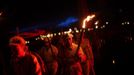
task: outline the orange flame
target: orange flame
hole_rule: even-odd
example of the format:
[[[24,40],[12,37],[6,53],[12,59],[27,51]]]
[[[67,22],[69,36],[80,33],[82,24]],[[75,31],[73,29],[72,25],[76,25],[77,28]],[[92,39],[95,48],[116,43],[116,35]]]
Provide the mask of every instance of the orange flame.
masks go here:
[[[96,16],[94,15],[89,16],[91,15],[87,16],[88,17],[84,19],[83,22],[82,28],[86,28],[86,22],[90,21],[91,20]]]

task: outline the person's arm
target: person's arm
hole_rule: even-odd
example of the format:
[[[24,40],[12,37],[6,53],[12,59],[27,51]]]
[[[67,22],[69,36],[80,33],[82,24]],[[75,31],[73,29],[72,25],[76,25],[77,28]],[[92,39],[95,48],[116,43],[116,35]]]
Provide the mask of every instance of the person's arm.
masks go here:
[[[87,61],[86,60],[86,55],[84,53],[82,48],[80,47],[78,51],[78,57],[80,58],[81,62]]]
[[[34,72],[33,70],[34,74],[35,75],[42,75],[42,71],[39,63],[36,57],[34,57]]]

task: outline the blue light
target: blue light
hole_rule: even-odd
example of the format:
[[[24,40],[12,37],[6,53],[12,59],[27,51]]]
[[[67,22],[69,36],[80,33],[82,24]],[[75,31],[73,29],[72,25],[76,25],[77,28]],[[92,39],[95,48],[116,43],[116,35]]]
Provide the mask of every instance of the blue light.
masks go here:
[[[65,21],[64,21],[58,24],[59,27],[66,27],[71,26],[69,25],[78,21],[78,18],[72,17],[67,18]]]
[[[54,21],[50,23],[51,22],[47,23],[37,23],[31,26],[31,25],[27,27],[25,24],[25,27],[20,27],[19,32],[23,32],[32,31],[38,29],[42,29],[40,28],[45,29],[46,29],[50,27],[56,28],[56,27],[60,28],[61,27],[68,27],[73,23],[77,22],[78,20],[78,18],[72,17],[68,17],[68,18],[61,22],[62,21],[58,22],[60,21]],[[13,32],[16,32],[16,30],[13,30]],[[58,26],[55,26],[56,25]]]

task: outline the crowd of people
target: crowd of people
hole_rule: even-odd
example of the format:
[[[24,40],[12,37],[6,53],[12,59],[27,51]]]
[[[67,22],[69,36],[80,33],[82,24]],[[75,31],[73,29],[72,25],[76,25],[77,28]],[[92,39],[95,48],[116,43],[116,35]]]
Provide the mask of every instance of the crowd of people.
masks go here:
[[[9,48],[11,53],[10,58],[10,69],[8,70],[12,70],[10,72],[14,75],[95,75],[94,62],[94,57],[91,44],[89,39],[85,36],[87,35],[82,35],[81,42],[79,43],[76,42],[76,39],[72,38],[74,37],[74,35],[69,33],[64,35],[52,38],[51,39],[47,37],[48,38],[43,38],[40,43],[41,43],[41,46],[35,51],[30,50],[30,48],[26,43],[25,39],[21,36],[17,35],[14,36],[9,39]]]

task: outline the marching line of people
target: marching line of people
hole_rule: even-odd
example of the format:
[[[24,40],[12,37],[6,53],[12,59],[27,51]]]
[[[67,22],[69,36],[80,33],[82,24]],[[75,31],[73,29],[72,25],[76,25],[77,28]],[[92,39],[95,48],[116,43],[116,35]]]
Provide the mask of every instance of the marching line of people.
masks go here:
[[[94,57],[90,43],[89,39],[84,36],[82,37],[82,41],[79,48],[77,43],[74,43],[73,34],[64,34],[66,35],[59,36],[55,41],[55,37],[51,39],[49,38],[44,38],[42,41],[42,46],[35,52],[31,50],[28,47],[28,45],[26,45],[26,42],[24,38],[20,36],[14,36],[9,39],[9,45],[11,53],[11,63],[10,63],[13,75],[95,75],[94,64]],[[33,47],[34,49],[34,46]]]

